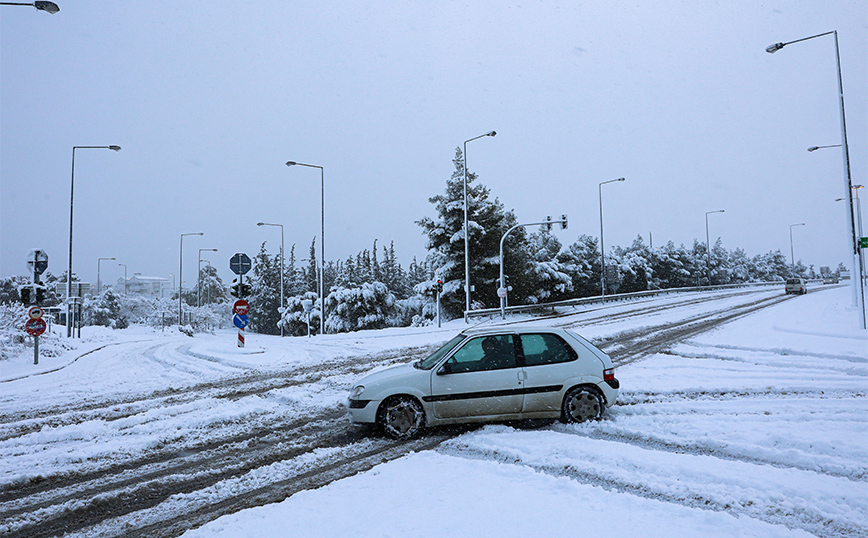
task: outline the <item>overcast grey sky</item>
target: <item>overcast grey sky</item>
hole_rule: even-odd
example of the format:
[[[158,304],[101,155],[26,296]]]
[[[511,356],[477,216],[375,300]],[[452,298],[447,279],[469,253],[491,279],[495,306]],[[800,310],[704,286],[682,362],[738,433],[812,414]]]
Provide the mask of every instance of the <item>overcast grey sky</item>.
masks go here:
[[[202,254],[229,280],[228,258],[238,251],[254,256],[263,240],[274,255],[279,251],[280,229],[255,226],[258,221],[284,224],[287,250],[295,243],[298,258],[306,258],[312,238],[320,233],[320,177],[318,169],[284,166],[290,160],[324,166],[326,259],[338,260],[393,240],[401,265],[425,256],[425,239],[414,220],[435,214],[428,197],[444,192],[456,146],[493,129],[499,134],[468,143],[468,167],[523,223],[567,213],[571,227],[555,233],[565,246],[582,234],[599,236],[598,183],[621,176],[627,181],[603,186],[606,246],[627,246],[640,234],[655,245],[705,241],[705,212],[724,208],[726,213],[709,215],[710,234],[728,249],[743,248],[750,256],[779,249],[790,258],[790,223],[807,223],[793,230],[796,258],[814,266],[848,263],[844,192],[841,149],[806,152],[809,146],[841,143],[834,38],[827,36],[791,45],[771,56],[766,46],[838,30],[853,184],[867,184],[868,4],[864,0],[575,2],[447,2],[125,1],[57,0],[62,10],[53,16],[30,7],[0,6],[0,277],[26,273],[25,256],[34,247],[49,253],[49,271],[59,276],[67,267],[72,146],[117,144],[123,151],[77,150],[75,168],[74,272],[95,284],[99,257],[115,257],[132,273],[177,277],[180,233],[205,232],[184,240],[184,281],[194,282],[199,248],[219,248]],[[109,283],[124,275],[115,262],[102,262],[102,280]]]

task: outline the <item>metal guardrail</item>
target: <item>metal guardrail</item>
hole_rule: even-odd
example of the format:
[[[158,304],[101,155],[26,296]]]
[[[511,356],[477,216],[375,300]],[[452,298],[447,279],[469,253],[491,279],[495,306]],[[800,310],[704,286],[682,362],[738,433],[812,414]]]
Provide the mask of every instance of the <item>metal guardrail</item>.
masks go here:
[[[504,313],[529,313],[549,309],[553,310],[558,307],[574,307],[602,303],[619,302],[671,294],[690,292],[717,291],[721,290],[754,287],[783,286],[786,281],[776,281],[772,282],[755,282],[739,284],[677,288],[672,288],[620,294],[608,295],[604,298],[597,296],[545,303],[511,306],[504,307]],[[501,308],[495,308],[466,311],[464,317],[466,321],[473,317],[480,317],[501,315]]]

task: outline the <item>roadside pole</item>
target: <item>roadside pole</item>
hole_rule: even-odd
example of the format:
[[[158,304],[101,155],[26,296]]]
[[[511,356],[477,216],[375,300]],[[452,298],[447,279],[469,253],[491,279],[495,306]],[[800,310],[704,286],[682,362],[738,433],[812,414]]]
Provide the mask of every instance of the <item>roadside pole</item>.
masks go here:
[[[237,253],[230,258],[230,269],[239,276],[237,285],[232,285],[230,293],[238,299],[233,306],[234,315],[233,322],[238,330],[238,339],[237,344],[239,348],[243,348],[245,343],[244,336],[244,329],[249,323],[249,303],[243,298],[249,294],[249,285],[243,284],[243,275],[247,273],[252,267],[252,261],[245,253]]]
[[[20,291],[22,303],[35,305],[28,309],[28,319],[25,323],[25,331],[34,338],[34,365],[38,365],[39,351],[39,337],[46,329],[46,323],[42,318],[45,312],[39,305],[43,298],[43,288],[39,276],[47,269],[48,257],[42,249],[34,249],[28,254],[27,261],[32,273],[32,282],[30,286],[24,286]]]

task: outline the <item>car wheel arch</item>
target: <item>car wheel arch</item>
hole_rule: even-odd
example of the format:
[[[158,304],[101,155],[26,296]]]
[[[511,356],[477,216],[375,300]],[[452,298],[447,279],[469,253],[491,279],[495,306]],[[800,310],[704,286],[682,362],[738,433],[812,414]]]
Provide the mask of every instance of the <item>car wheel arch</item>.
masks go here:
[[[599,403],[600,407],[599,411],[593,419],[600,419],[608,404],[605,394],[595,384],[589,383],[580,383],[571,386],[565,391],[561,406],[561,412],[560,421],[565,423],[576,422],[575,420],[571,420],[567,415],[567,403],[569,398],[576,392],[586,391],[590,393],[596,398]]]
[[[418,434],[418,432],[429,424],[429,409],[422,398],[411,393],[403,392],[397,392],[384,397],[381,401],[376,412],[376,425],[383,430],[386,435],[395,439],[408,439]],[[400,433],[389,427],[386,423],[386,414],[390,406],[394,405],[399,402],[405,402],[415,406],[421,416],[408,431]]]

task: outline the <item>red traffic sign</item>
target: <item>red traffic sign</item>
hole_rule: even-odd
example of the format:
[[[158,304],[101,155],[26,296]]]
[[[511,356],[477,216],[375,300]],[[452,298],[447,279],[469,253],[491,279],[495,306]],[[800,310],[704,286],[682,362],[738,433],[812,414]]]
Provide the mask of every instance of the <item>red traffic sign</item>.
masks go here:
[[[44,314],[44,313],[43,309],[38,306],[32,306],[28,311],[29,318],[34,319],[41,319]]]
[[[233,308],[234,313],[238,315],[246,315],[249,311],[249,304],[246,300],[240,299],[234,303]]]
[[[45,322],[41,319],[29,319],[25,324],[25,331],[32,336],[39,336],[45,331],[47,326]]]

